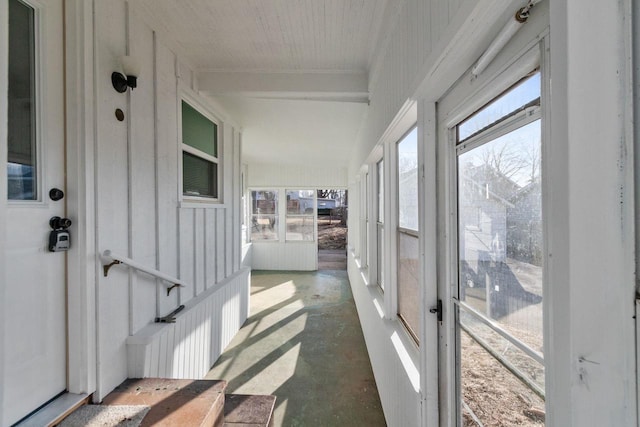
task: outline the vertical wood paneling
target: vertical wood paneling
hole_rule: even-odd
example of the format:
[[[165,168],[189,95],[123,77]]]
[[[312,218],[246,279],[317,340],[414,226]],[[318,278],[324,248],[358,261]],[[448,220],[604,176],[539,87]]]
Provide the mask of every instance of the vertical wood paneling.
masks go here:
[[[224,202],[226,206],[224,211],[225,217],[225,231],[224,235],[225,251],[225,278],[232,274],[233,266],[233,221],[232,210],[234,193],[233,188],[234,164],[233,160],[234,136],[234,131],[232,126],[223,125],[224,141],[224,147],[223,156],[225,159],[225,166],[223,170]]]
[[[196,209],[194,213],[194,234],[193,238],[194,244],[194,263],[195,275],[194,286],[195,296],[205,290],[205,258],[206,254],[205,247],[205,242],[204,240],[205,236],[204,209]]]
[[[180,303],[183,304],[195,296],[195,278],[194,259],[195,255],[194,250],[194,209],[185,209],[183,208],[179,210],[179,241],[180,279],[184,281],[188,284],[188,288],[180,288]]]
[[[196,305],[188,308],[178,316],[175,324],[151,324],[127,339],[127,352],[129,357],[128,372],[129,377],[146,377],[153,376],[173,378],[202,378],[221,354],[247,318],[250,270],[243,269],[212,289],[208,290],[201,295]]]
[[[153,110],[155,98],[154,89],[154,50],[153,33],[147,26],[137,20],[134,14],[130,11],[129,22],[129,53],[139,61],[141,65],[139,78],[141,82],[147,82],[136,89],[135,96],[129,91],[127,95],[130,101],[129,124],[129,165],[130,211],[131,225],[129,233],[129,242],[131,249],[131,257],[137,261],[152,268],[156,268],[156,191],[149,191],[156,187],[155,165],[154,116],[148,113]],[[133,288],[133,320],[132,331],[136,331],[153,320],[156,315],[156,283],[153,278],[133,272],[135,281]]]
[[[96,190],[99,195],[96,199],[96,239],[99,251],[110,249],[123,253],[128,253],[128,228],[127,135],[126,122],[117,122],[113,117],[113,112],[117,107],[127,111],[126,98],[114,91],[107,76],[118,66],[119,56],[124,55],[126,46],[125,5],[123,1],[115,1],[108,4],[98,2],[94,5],[96,14],[102,18],[96,22],[96,57],[95,84],[96,94],[96,150],[95,154],[100,161],[96,166]],[[129,307],[128,272],[125,268],[114,268],[106,278],[99,274],[97,287],[99,291],[98,310],[98,396],[103,395],[121,382],[127,376],[127,356],[124,342],[129,333]]]
[[[217,258],[216,262],[217,270],[217,278],[216,282],[221,281],[225,276],[225,258],[226,254],[225,247],[225,213],[220,210],[216,210],[216,252]]]
[[[156,191],[157,206],[156,210],[157,222],[157,254],[159,270],[175,277],[178,277],[178,236],[177,199],[178,195],[177,180],[178,173],[177,126],[177,100],[175,70],[175,58],[172,52],[158,42],[156,36],[155,40],[156,58],[156,140],[157,163],[156,168],[157,184]],[[159,295],[159,310],[161,315],[168,313],[178,305],[178,292],[173,292],[168,296],[162,290]]]
[[[216,209],[205,209],[205,231],[206,253],[205,257],[206,287],[208,288],[217,282],[216,267],[217,263],[216,254]]]
[[[233,151],[233,174],[232,197],[232,217],[233,221],[232,242],[232,272],[238,271],[240,266],[240,245],[241,223],[240,202],[241,198],[240,183],[241,168],[240,161],[240,136],[238,132],[234,130]]]

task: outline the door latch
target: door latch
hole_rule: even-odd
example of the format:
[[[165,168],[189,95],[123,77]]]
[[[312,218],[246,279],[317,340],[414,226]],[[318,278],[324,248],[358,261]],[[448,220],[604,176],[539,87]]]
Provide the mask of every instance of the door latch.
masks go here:
[[[444,321],[443,320],[443,313],[442,300],[438,298],[437,305],[434,307],[430,308],[429,312],[433,314],[437,314],[437,320],[440,322]]]

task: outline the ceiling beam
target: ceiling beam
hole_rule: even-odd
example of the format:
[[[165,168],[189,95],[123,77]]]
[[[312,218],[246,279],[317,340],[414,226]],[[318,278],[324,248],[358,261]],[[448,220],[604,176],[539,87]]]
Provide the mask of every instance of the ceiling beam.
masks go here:
[[[368,77],[366,73],[352,72],[256,72],[204,71],[197,73],[198,90],[205,94],[214,96],[227,95],[239,95],[259,98],[282,99],[296,99],[355,102],[368,103],[369,98],[368,87]]]

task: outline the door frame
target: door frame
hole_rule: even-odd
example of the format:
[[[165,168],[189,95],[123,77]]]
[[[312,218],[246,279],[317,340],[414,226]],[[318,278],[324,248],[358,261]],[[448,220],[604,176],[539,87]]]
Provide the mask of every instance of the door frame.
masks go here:
[[[65,254],[67,265],[67,389],[70,393],[89,394],[96,390],[96,280],[99,264],[95,244],[94,217],[94,134],[95,110],[94,91],[93,4],[90,0],[63,0],[62,5],[64,48],[64,119],[66,174],[66,210],[72,221],[73,244],[70,251]],[[0,92],[7,93],[8,71],[8,2],[0,2],[0,26],[0,41],[5,48],[0,50]],[[2,202],[0,208],[0,241],[6,241],[7,202]],[[0,173],[6,177],[7,151],[0,149]],[[0,96],[0,117],[7,117],[8,100],[6,96]],[[6,250],[5,245],[0,245],[0,271],[5,271]],[[0,141],[7,141],[7,127],[5,122],[0,127]],[[0,379],[4,378],[4,352],[0,352]],[[0,200],[7,200],[7,186],[0,186]],[[4,381],[0,381],[0,402],[4,400]],[[5,293],[4,286],[0,286],[0,300],[4,300]],[[0,327],[0,342],[4,342],[4,330]]]
[[[67,213],[74,223],[72,246],[67,255],[68,378],[67,384],[69,393],[92,394],[97,388],[97,305],[98,291],[96,287],[100,264],[99,253],[95,243],[95,178],[94,174],[96,105],[95,94],[95,72],[93,2],[89,0],[64,0],[65,72],[65,117]]]
[[[458,277],[457,155],[452,129],[455,125],[479,109],[537,65],[542,68],[541,97],[544,104],[548,93],[548,62],[545,51],[548,46],[548,8],[545,4],[536,18],[530,18],[531,22],[516,35],[480,76],[471,77],[469,70],[458,81],[436,104],[437,164],[438,168],[437,207],[438,247],[442,249],[437,262],[438,298],[443,301],[443,319],[438,328],[439,346],[439,368],[440,426],[452,427],[461,425],[461,413],[459,409],[460,379],[457,367],[459,359],[459,339],[456,329],[456,312],[450,309],[452,297],[457,293]],[[548,187],[544,168],[547,161],[544,146],[549,140],[545,125],[548,110],[542,106],[542,143],[543,233],[545,243],[548,235],[544,222],[548,213],[544,192]],[[543,330],[545,346],[549,335],[549,305],[546,300],[543,309]],[[543,279],[543,294],[549,295],[546,268]],[[548,253],[545,245],[543,253]],[[549,371],[544,374],[549,378]]]

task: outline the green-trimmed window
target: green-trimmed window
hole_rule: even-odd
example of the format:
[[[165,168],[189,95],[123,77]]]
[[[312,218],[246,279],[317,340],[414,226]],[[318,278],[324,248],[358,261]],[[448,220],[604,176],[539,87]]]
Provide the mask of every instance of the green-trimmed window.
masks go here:
[[[182,100],[182,149],[183,183],[183,196],[212,199],[218,199],[219,190],[218,165],[219,161],[218,148],[218,125],[186,102]]]

